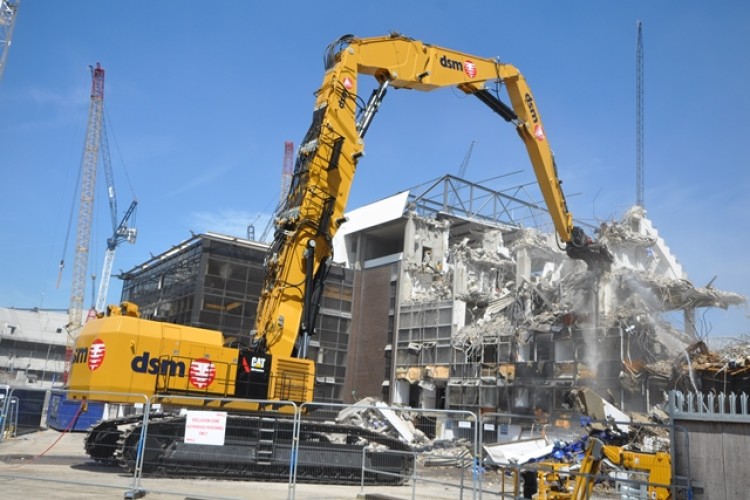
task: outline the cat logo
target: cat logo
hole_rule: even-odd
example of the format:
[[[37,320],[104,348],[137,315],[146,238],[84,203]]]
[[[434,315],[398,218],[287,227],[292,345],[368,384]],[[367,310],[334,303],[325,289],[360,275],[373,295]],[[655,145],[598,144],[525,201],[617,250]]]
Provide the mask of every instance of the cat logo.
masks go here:
[[[255,372],[264,373],[265,369],[266,357],[257,357],[255,356],[251,358],[251,371]]]

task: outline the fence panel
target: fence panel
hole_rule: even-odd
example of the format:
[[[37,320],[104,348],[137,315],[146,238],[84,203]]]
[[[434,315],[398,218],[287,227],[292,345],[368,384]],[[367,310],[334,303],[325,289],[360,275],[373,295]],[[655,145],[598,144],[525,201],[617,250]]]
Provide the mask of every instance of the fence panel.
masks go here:
[[[297,483],[314,482],[316,469],[321,478],[336,476],[342,481],[359,484],[359,494],[377,493],[396,498],[474,498],[477,481],[477,459],[476,416],[469,412],[459,412],[390,407],[381,402],[364,401],[354,405],[317,404],[302,404],[301,409],[300,448],[295,477]],[[320,429],[326,438],[317,440],[306,438],[306,429],[313,430]],[[315,466],[315,457],[323,457],[323,465]],[[341,458],[333,460],[331,453],[338,453]]]
[[[92,456],[86,452],[92,448],[87,429],[95,422],[111,411],[116,413],[117,407],[95,403],[98,398],[115,395],[114,393],[75,391],[75,399],[67,391],[59,390],[29,389],[25,387],[21,389],[10,388],[5,395],[0,413],[0,478],[4,498],[37,498],[50,497],[50,492],[54,490],[54,498],[75,498],[83,492],[104,497],[127,496],[138,490],[138,479],[135,472],[127,473],[117,466],[114,459]],[[148,398],[144,395],[130,395],[136,399],[141,398],[141,411],[148,411]],[[108,443],[104,435],[100,435],[99,448],[110,446],[109,451],[113,451],[114,444]]]
[[[587,487],[584,478],[601,483],[593,493],[635,497],[669,494],[678,499],[691,478],[673,477],[672,464],[675,444],[685,447],[690,436],[681,431],[677,440],[673,426],[647,422],[596,421],[591,419],[485,413],[478,418],[472,412],[428,410],[387,406],[383,402],[363,401],[355,405],[305,404],[299,407],[290,402],[225,399],[179,396],[150,400],[144,395],[134,414],[127,414],[123,407],[95,405],[99,393],[76,393],[77,400],[62,392],[32,394],[31,401],[45,400],[43,415],[24,415],[21,392],[8,391],[4,398],[0,424],[0,481],[19,491],[42,492],[52,480],[60,496],[68,488],[72,499],[80,491],[102,492],[102,497],[114,497],[113,488],[131,499],[149,493],[195,498],[236,499],[260,495],[264,500],[298,498],[312,499],[347,498],[377,494],[403,499],[521,498],[572,490],[577,485]],[[91,437],[75,428],[84,416],[92,420],[97,412],[116,421],[98,425]],[[734,403],[744,417],[744,399],[738,397]],[[21,421],[31,422],[31,428],[22,429]],[[587,449],[595,456],[586,461]],[[736,418],[729,409],[725,418]],[[36,420],[42,430],[33,429]]]
[[[123,438],[123,459],[128,470],[141,470],[140,485],[144,491],[200,498],[248,498],[247,481],[264,482],[265,498],[290,498],[292,463],[295,452],[294,434],[297,424],[297,407],[293,402],[183,396],[151,398],[151,406],[161,410],[153,412],[143,425],[129,430]]]

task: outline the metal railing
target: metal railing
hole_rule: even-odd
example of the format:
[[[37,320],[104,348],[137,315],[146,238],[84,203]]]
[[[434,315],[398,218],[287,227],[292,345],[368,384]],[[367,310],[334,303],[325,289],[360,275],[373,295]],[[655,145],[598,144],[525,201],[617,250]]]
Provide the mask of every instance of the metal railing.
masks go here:
[[[75,457],[68,451],[64,456],[81,474],[46,475],[42,480],[123,490],[125,498],[139,498],[150,492],[182,495],[194,498],[246,498],[248,488],[238,481],[272,481],[275,495],[267,498],[305,498],[321,484],[343,496],[389,491],[401,498],[523,498],[539,481],[557,481],[570,487],[579,476],[588,476],[575,469],[585,449],[585,439],[578,448],[574,443],[593,435],[591,429],[618,429],[625,437],[637,427],[631,422],[596,421],[589,419],[540,417],[489,412],[478,416],[472,412],[395,407],[376,402],[351,405],[314,403],[298,405],[292,402],[187,396],[140,398],[144,399],[138,416],[130,419],[117,444],[119,450],[115,460],[126,465],[127,476],[112,467],[92,470],[92,459],[79,452]],[[719,397],[671,394],[669,399],[677,415],[714,415],[729,418],[747,418],[747,395]],[[644,477],[643,471],[631,469],[612,476],[595,475],[596,479],[605,479],[627,493],[657,487],[669,488],[674,499],[691,484],[691,477],[677,477],[672,470],[672,485],[663,485]],[[675,441],[684,450],[690,438],[687,432],[677,432],[673,420],[668,424],[638,423],[638,432],[661,437],[641,440],[642,452],[669,451],[674,458]],[[542,448],[534,457],[497,453],[505,444],[536,440]],[[0,475],[34,482],[33,468],[18,467],[0,459]],[[40,446],[25,446],[29,455],[41,455],[45,450]],[[14,410],[6,403],[2,421],[5,427]],[[108,393],[86,393],[87,402]],[[11,456],[5,450],[11,443],[1,443],[0,456]],[[167,478],[173,475],[190,479],[189,483]],[[85,435],[78,433],[69,439],[83,441]],[[213,470],[225,474],[225,478],[207,473]],[[165,451],[171,454],[168,460],[160,458]],[[173,414],[162,411],[174,405]],[[178,405],[191,409],[178,412]]]
[[[747,393],[714,393],[690,392],[686,394],[679,391],[671,391],[669,394],[670,414],[685,419],[720,421],[750,422],[750,407],[749,403],[750,397]]]

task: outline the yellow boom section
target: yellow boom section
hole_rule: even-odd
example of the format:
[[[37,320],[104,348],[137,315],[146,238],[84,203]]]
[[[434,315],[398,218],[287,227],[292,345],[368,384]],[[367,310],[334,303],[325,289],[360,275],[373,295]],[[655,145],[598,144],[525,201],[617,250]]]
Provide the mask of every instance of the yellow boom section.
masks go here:
[[[267,274],[258,309],[256,339],[262,341],[270,354],[287,358],[299,351],[298,335],[312,333],[315,306],[319,301],[326,264],[332,253],[332,238],[342,222],[358,159],[364,151],[363,137],[387,87],[429,91],[444,87],[456,87],[466,93],[475,95],[508,121],[513,122],[526,147],[545,201],[559,235],[563,242],[571,241],[573,225],[556,171],[553,156],[545,135],[540,113],[525,79],[514,66],[496,61],[430,45],[399,35],[368,38],[344,37],[337,42],[340,50],[331,50],[322,86],[317,92],[312,124],[300,146],[291,187],[282,208],[277,215],[275,237],[267,259]],[[358,119],[358,78],[359,74],[372,75],[380,84],[379,92]],[[512,106],[504,105],[491,90],[484,85],[489,83],[505,86]]]

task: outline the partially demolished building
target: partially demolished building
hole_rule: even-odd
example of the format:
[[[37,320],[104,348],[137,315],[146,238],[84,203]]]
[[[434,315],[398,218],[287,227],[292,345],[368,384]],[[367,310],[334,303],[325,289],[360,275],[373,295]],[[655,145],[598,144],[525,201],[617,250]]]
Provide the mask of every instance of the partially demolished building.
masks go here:
[[[392,403],[423,407],[547,414],[570,411],[570,388],[588,386],[605,395],[624,410],[641,411],[662,400],[670,378],[653,366],[671,359],[696,340],[695,317],[697,308],[726,307],[744,302],[743,296],[710,288],[694,287],[641,208],[635,206],[619,221],[594,228],[616,260],[608,272],[589,271],[584,263],[567,258],[553,235],[530,226],[546,218],[539,205],[523,200],[522,185],[511,195],[447,176],[418,193],[409,191],[352,212],[337,237],[336,260],[356,271],[352,342],[367,342],[367,347],[349,350],[357,367],[369,365],[359,382],[355,373],[353,387],[364,396],[375,394],[376,339],[380,337],[385,360],[382,379],[383,399]],[[685,326],[681,330],[666,320],[664,313],[681,310]],[[388,296],[388,314],[379,305]]]
[[[621,221],[594,228],[616,259],[611,269],[605,273],[590,272],[582,262],[569,259],[551,233],[543,231],[549,217],[525,190],[534,183],[496,190],[447,175],[424,186],[351,211],[334,240],[334,265],[329,275],[309,356],[316,361],[316,400],[350,403],[368,397],[413,407],[557,415],[571,410],[570,389],[588,385],[627,411],[640,411],[662,401],[673,372],[664,368],[697,338],[693,322],[697,308],[726,307],[744,302],[741,295],[693,286],[640,207],[631,209]],[[249,337],[262,281],[265,244],[213,234],[198,235],[124,274],[123,300],[136,301],[145,317],[218,329],[228,336]],[[662,317],[667,311],[682,311],[686,327],[679,329]]]

